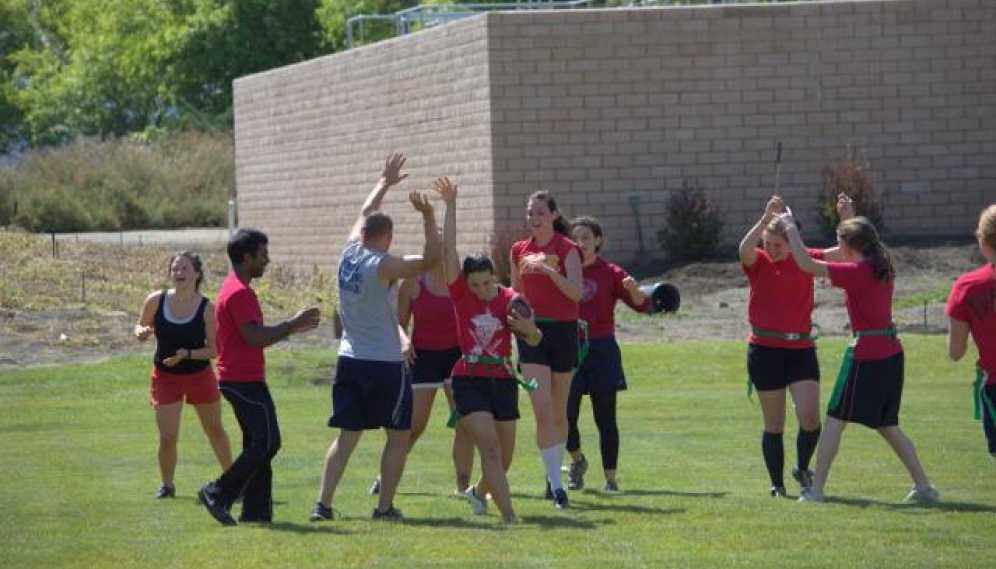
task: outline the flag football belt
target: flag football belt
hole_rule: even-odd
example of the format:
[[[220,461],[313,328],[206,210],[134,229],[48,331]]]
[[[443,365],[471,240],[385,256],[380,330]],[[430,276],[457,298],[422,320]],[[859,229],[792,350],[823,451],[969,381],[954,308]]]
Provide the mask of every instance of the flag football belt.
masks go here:
[[[976,377],[973,384],[974,402],[974,420],[981,420],[982,416],[981,412],[984,404],[987,413],[991,420],[996,421],[996,408],[986,392],[985,389],[989,374],[977,365],[976,370]]]
[[[537,382],[535,378],[532,378],[527,381],[522,380],[514,367],[510,358],[505,358],[469,355],[463,354],[460,359],[469,364],[489,364],[502,366],[505,371],[514,379],[523,390],[530,392],[537,388]],[[447,422],[447,426],[451,428],[455,428],[459,419],[459,414],[454,407]]]
[[[768,331],[752,327],[752,333],[757,336],[792,341],[814,341],[818,339],[822,328],[817,324],[813,322],[810,326],[810,331],[806,333],[785,333]],[[753,388],[753,384],[748,376],[747,383],[747,395],[748,399],[752,399]]]
[[[897,331],[894,322],[889,329],[856,331],[852,335],[852,339],[849,343],[845,351],[840,370],[836,379],[830,401],[828,405],[827,412],[837,408],[843,395],[844,388],[853,362],[853,353],[859,338],[865,337],[886,336],[896,337]]]
[[[582,319],[578,319],[576,323],[578,327],[577,360],[577,367],[579,368],[585,360],[588,354],[590,345],[589,340],[589,336],[588,323]],[[541,323],[546,323],[569,322],[550,318],[541,317],[537,317],[534,322]]]

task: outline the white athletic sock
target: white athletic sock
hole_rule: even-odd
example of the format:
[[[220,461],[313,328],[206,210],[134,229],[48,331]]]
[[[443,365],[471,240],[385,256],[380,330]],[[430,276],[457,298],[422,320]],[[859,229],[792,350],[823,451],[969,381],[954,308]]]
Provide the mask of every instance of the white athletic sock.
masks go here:
[[[563,485],[561,478],[561,466],[565,448],[565,444],[559,444],[541,450],[541,457],[543,461],[552,490],[562,489]]]

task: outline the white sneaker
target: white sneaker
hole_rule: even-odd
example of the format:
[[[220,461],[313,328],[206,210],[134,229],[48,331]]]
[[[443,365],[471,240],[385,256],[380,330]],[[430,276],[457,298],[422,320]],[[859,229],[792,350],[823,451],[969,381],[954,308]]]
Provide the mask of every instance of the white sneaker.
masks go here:
[[[929,486],[923,489],[919,489],[915,488],[911,490],[904,500],[904,502],[913,503],[931,504],[940,502],[940,493],[934,486]]]
[[[488,506],[486,501],[477,495],[475,487],[471,486],[464,492],[471,505],[472,510],[475,515],[486,515]]]
[[[813,487],[809,487],[803,489],[798,500],[800,502],[826,502],[827,500],[823,492],[818,490]]]

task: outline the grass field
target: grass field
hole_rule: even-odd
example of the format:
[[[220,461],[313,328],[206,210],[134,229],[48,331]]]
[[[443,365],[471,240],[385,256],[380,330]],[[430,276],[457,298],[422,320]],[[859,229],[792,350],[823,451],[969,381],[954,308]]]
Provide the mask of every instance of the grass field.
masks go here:
[[[572,509],[561,513],[539,497],[542,487],[541,465],[533,443],[531,411],[525,396],[520,399],[522,415],[510,485],[522,525],[503,529],[494,508],[487,517],[472,516],[465,502],[450,498],[452,477],[442,401],[438,401],[430,428],[410,458],[396,503],[411,520],[400,526],[369,521],[374,500],[364,492],[374,476],[383,434],[368,433],[353,457],[335,504],[345,518],[318,526],[307,521],[332,431],[325,427],[333,352],[270,350],[270,379],[285,443],[275,462],[276,522],[271,526],[221,527],[195,501],[196,488],[219,471],[192,410],[185,411],[175,501],[156,501],[151,497],[158,482],[155,427],[148,400],[148,358],[130,357],[94,364],[0,372],[2,457],[0,472],[0,567],[308,568],[313,567],[755,567],[984,568],[996,566],[996,463],[987,455],[979,424],[971,419],[971,362],[954,365],[946,361],[942,337],[906,336],[907,378],[902,420],[944,502],[933,508],[901,504],[910,482],[896,458],[876,434],[859,426],[848,429],[828,486],[829,504],[803,504],[771,498],[759,450],[760,416],[758,406],[745,398],[744,344],[734,342],[624,345],[630,389],[619,398],[622,442],[619,495],[602,494],[595,430],[585,406],[581,432],[590,462],[589,489],[571,494]],[[831,338],[820,342],[824,397],[828,395],[844,341]],[[787,463],[794,461],[794,421],[788,421]],[[241,439],[227,406],[225,420],[235,448]]]

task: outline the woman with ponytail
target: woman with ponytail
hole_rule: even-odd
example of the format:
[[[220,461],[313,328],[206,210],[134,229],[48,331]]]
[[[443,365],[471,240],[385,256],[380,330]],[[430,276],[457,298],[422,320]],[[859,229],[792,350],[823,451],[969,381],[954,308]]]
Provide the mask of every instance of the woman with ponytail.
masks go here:
[[[938,502],[940,494],[931,484],[917,456],[914,445],[898,426],[904,376],[904,353],[893,322],[891,309],[895,273],[891,257],[874,226],[866,217],[855,217],[842,221],[837,228],[837,240],[844,262],[826,262],[813,259],[808,254],[790,211],[780,216],[785,222],[793,257],[802,270],[815,276],[828,278],[833,286],[843,289],[853,337],[847,350],[835,385],[818,445],[816,469],[812,487],[803,490],[800,501],[823,502],[825,485],[845,428],[850,423],[855,422],[876,430],[887,442],[905,466],[915,484],[905,499],[909,502]]]
[[[986,261],[984,266],[959,276],[953,286],[946,308],[949,319],[947,345],[950,358],[956,362],[966,354],[968,335],[972,336],[978,350],[977,373],[974,386],[976,418],[982,420],[989,452],[996,460],[996,357],[996,284],[996,204],[992,204],[981,213],[976,233],[979,248]]]
[[[578,331],[579,305],[582,295],[582,266],[580,249],[570,238],[569,225],[560,212],[554,199],[546,192],[539,191],[530,196],[527,207],[527,222],[531,237],[513,244],[510,251],[511,283],[513,288],[521,293],[534,310],[537,324],[543,335],[543,340],[535,348],[519,338],[517,345],[523,378],[536,378],[537,387],[530,394],[536,422],[536,440],[549,482],[547,497],[553,499],[557,509],[568,507],[568,500],[561,476],[561,468],[568,438],[567,405],[574,369],[578,363]]]

